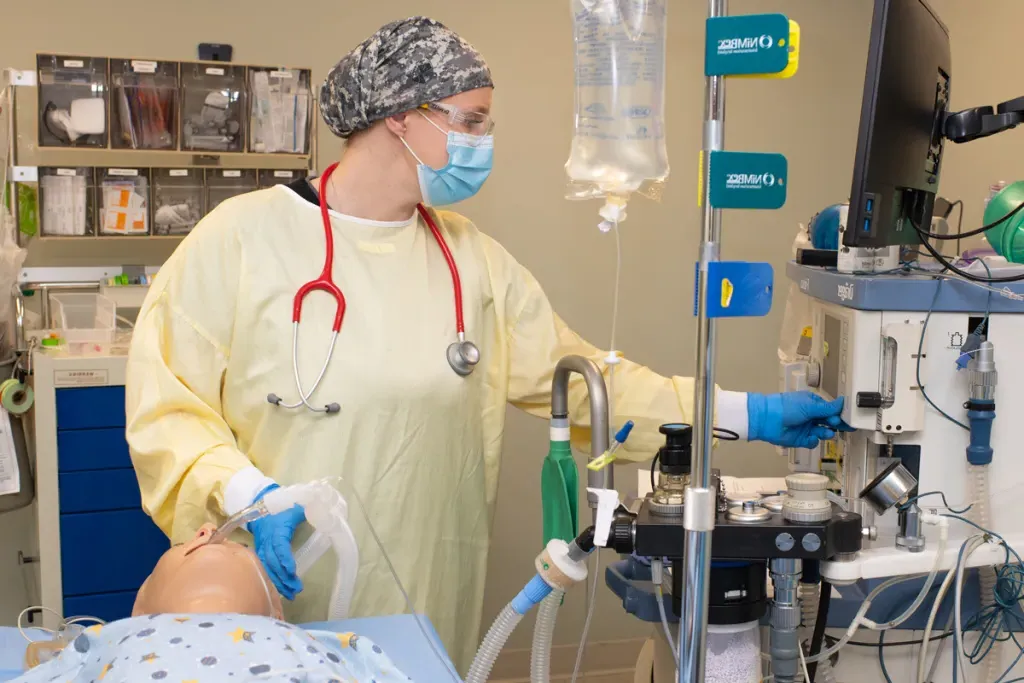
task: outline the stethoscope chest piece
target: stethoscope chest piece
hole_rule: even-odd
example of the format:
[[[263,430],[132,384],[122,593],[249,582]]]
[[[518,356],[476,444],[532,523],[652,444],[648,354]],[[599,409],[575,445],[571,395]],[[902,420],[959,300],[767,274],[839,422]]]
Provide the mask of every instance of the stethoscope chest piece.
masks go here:
[[[447,349],[447,359],[452,369],[460,376],[465,377],[471,374],[480,360],[480,352],[477,346],[473,342],[462,339],[449,345]]]

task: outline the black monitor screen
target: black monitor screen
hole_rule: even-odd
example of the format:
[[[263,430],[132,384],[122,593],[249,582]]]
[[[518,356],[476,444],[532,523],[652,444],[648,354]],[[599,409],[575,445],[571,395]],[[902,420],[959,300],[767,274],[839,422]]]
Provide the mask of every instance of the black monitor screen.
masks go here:
[[[878,247],[920,243],[914,225],[929,230],[939,178],[943,147],[942,129],[950,91],[951,63],[948,30],[924,0],[875,0],[847,229],[842,242],[847,247]]]

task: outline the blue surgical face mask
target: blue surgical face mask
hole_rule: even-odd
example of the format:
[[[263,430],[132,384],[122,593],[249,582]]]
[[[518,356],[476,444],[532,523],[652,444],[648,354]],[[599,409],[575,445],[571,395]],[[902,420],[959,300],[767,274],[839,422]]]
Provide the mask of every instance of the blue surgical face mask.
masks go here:
[[[423,203],[429,206],[443,206],[453,204],[469,198],[478,192],[489,175],[493,164],[493,135],[479,136],[447,131],[447,150],[449,158],[447,165],[440,169],[435,169],[423,163],[406,141],[402,139],[403,144],[418,163],[417,171]],[[430,119],[424,116],[431,124],[441,132],[446,132]]]

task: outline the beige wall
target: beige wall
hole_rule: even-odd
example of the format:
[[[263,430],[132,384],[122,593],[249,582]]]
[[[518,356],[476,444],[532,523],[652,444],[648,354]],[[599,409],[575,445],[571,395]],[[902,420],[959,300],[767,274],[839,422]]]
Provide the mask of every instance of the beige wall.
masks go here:
[[[48,3],[6,2],[1,16],[0,65],[30,68],[35,50],[188,59],[200,41],[232,43],[236,61],[311,66],[318,80],[340,55],[387,20],[417,13],[433,15],[462,33],[488,57],[496,78],[497,168],[482,194],[464,205],[464,212],[533,270],[559,311],[578,331],[602,346],[608,343],[614,247],[610,237],[597,232],[596,204],[565,202],[563,164],[569,147],[573,110],[571,24],[566,0],[382,0],[378,2],[177,0],[171,3],[136,2],[131,13],[121,0],[54,0]],[[729,213],[725,220],[724,256],[731,258],[773,262],[780,280],[797,222],[848,195],[872,3],[867,0],[732,0],[731,13],[786,12],[802,25],[802,64],[792,81],[729,83],[727,147],[780,152],[788,156],[791,176],[787,206],[778,212]],[[695,0],[670,2],[667,106],[670,158],[675,168],[662,204],[636,199],[622,228],[623,273],[618,345],[627,355],[665,373],[692,373],[691,273],[698,239],[695,176],[702,117],[702,31],[705,3]],[[528,576],[540,537],[539,466],[546,449],[545,424],[512,414],[508,427],[485,619],[489,620]],[[1012,54],[1024,16],[1021,0],[932,0],[953,33],[954,73],[953,106],[960,108],[1024,95],[1024,84]],[[966,201],[966,226],[977,224],[988,183],[1020,173],[1024,134],[1011,133],[948,152],[941,193]],[[722,323],[718,378],[725,387],[771,392],[776,386],[776,341],[783,303],[766,318]],[[728,472],[765,475],[785,472],[784,463],[766,446],[722,446],[715,463]],[[592,639],[628,637],[647,631],[626,616],[602,587]],[[557,642],[574,642],[583,620],[579,590],[560,620]],[[0,555],[0,578],[14,573],[13,551]],[[325,134],[320,139],[323,160],[337,152],[339,146]],[[153,30],[133,21],[141,7],[151,8]],[[96,253],[94,259],[123,262],[132,255]],[[528,644],[529,628],[521,628],[513,644]],[[634,479],[623,471],[621,485]]]

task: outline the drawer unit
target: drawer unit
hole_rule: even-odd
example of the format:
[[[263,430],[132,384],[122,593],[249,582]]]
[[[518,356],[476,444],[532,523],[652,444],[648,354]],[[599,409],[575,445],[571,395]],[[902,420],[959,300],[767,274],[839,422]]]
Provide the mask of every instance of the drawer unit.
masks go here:
[[[167,537],[141,509],[71,514],[62,514],[60,519],[62,580],[64,597],[137,590],[151,571],[160,557],[171,546]]]
[[[58,468],[61,473],[77,471],[100,470],[119,468],[132,468],[124,427],[71,430],[60,429],[58,422],[57,444]]]
[[[141,509],[140,493],[134,469],[127,469],[97,470],[77,472],[63,472],[59,474],[59,497],[61,514],[134,509]]]
[[[58,430],[94,429],[99,428],[121,428],[122,433],[126,423],[124,407],[125,401],[125,391],[123,386],[99,386],[93,387],[60,388],[56,390],[56,413]]]

